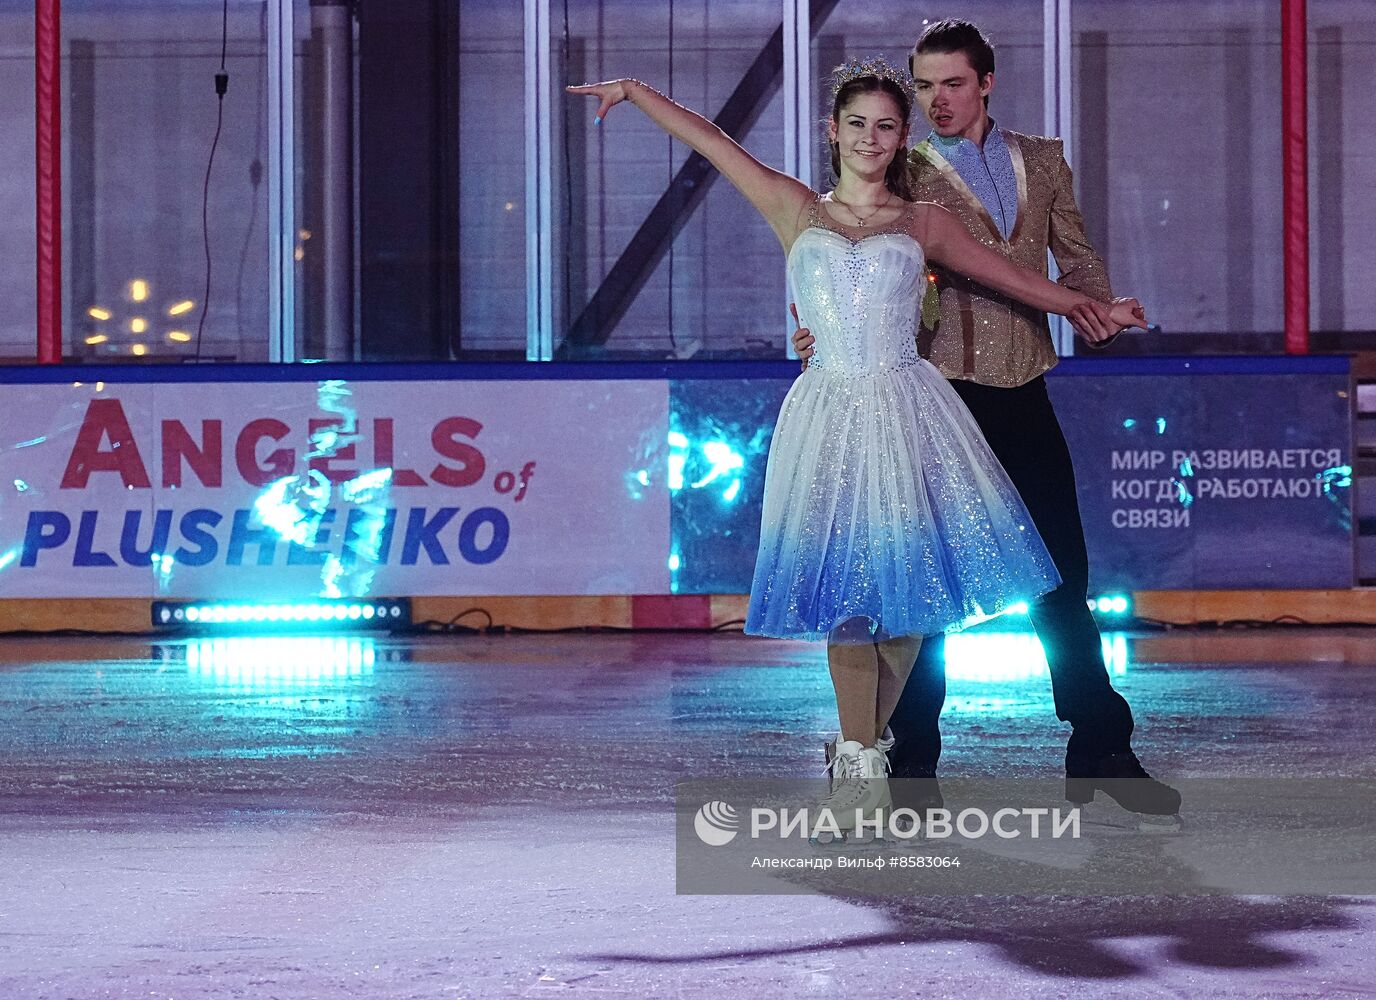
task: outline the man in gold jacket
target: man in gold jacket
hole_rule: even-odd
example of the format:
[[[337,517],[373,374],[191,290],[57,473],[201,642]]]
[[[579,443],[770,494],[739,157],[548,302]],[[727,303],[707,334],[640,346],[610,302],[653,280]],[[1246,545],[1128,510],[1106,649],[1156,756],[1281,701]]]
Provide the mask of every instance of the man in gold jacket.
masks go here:
[[[1029,613],[1048,658],[1057,716],[1072,725],[1065,762],[1067,798],[1087,802],[1100,789],[1134,812],[1170,816],[1178,812],[1180,795],[1148,775],[1131,749],[1133,716],[1125,699],[1113,689],[1103,662],[1100,634],[1087,605],[1088,563],[1070,454],[1047,392],[1044,373],[1058,362],[1045,315],[956,274],[938,273],[939,311],[924,307],[918,351],[951,380],[1022,497],[1064,580],[1059,588],[1036,602]],[[1046,275],[1048,248],[1057,260],[1061,283],[1096,299],[1068,317],[1086,342],[1101,346],[1119,333],[1108,325],[1111,291],[1104,263],[1087,240],[1060,139],[1025,136],[995,125],[986,108],[994,83],[994,52],[981,30],[968,22],[950,19],[927,27],[910,57],[918,101],[933,128],[909,154],[915,199],[938,203],[958,216],[977,240]],[[945,699],[944,642],[933,636],[924,643],[890,726],[896,742],[889,755],[894,777],[917,780],[895,786],[918,791],[905,803],[919,808],[941,804],[935,773],[941,746],[938,718]],[[793,338],[801,358],[810,356],[812,338],[802,329]]]

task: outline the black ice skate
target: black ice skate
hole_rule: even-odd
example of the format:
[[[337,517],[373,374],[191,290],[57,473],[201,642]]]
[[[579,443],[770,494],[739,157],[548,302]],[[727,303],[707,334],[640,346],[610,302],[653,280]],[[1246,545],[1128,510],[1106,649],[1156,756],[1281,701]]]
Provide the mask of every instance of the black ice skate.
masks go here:
[[[1140,816],[1148,825],[1159,825],[1167,829],[1178,827],[1181,796],[1177,790],[1151,776],[1132,751],[1098,757],[1066,756],[1065,798],[1075,805],[1084,805],[1094,800],[1096,791],[1101,791],[1123,808]]]

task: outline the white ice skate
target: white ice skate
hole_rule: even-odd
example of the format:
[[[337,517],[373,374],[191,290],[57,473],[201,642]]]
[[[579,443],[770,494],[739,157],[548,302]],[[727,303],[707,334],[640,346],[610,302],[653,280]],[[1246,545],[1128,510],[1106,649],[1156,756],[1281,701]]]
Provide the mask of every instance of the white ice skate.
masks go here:
[[[843,739],[839,732],[836,736],[824,743],[824,757],[828,780],[829,793],[835,780],[832,765],[836,752],[836,747]],[[896,742],[890,728],[886,726],[881,737],[876,743],[875,748],[885,755],[886,767],[887,765],[887,755],[893,748]]]
[[[876,819],[883,820],[892,806],[887,778],[888,764],[885,748],[864,746],[858,741],[843,741],[836,744],[828,770],[830,783],[829,792],[817,806],[818,819],[830,814],[830,826],[839,832],[839,838],[824,830],[812,842],[821,845],[854,840],[857,819],[871,825]],[[872,829],[868,824],[859,840],[870,838]]]

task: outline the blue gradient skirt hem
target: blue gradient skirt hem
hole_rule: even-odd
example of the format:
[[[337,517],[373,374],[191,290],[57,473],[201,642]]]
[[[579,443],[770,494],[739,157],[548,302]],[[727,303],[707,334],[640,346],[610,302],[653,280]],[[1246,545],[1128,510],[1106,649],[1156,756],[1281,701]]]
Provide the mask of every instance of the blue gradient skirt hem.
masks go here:
[[[766,474],[759,547],[745,632],[769,637],[861,642],[958,630],[1053,590],[1061,580],[1021,500],[962,401],[932,365],[922,362],[869,375],[841,377],[810,370],[797,380],[783,403],[772,441]]]

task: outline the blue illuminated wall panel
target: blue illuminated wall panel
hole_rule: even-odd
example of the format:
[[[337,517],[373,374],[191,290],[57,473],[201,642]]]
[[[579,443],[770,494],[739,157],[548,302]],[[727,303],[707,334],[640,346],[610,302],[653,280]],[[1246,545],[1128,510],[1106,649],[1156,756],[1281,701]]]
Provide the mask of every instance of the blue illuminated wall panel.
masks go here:
[[[1352,422],[1347,358],[1194,358],[1065,361],[1047,379],[1073,457],[1091,567],[1091,593],[1160,589],[1349,587],[1355,578],[1352,521]],[[758,536],[758,510],[770,435],[792,373],[781,365],[774,379],[684,381],[671,384],[671,420],[687,464],[681,487],[673,492],[672,543],[677,554],[676,590],[682,593],[745,592],[749,586]],[[730,477],[701,482],[713,466],[701,449],[706,441],[722,441],[742,463]],[[736,472],[741,483],[732,503],[725,502],[721,482],[735,482]]]
[[[670,385],[671,580],[676,593],[732,593],[748,591],[752,578],[759,535],[760,505],[769,448],[776,416],[792,380],[784,378],[673,381]]]
[[[1083,361],[1063,365],[1048,382],[1074,461],[1091,568],[1091,590],[1243,588],[1346,588],[1355,580],[1352,522],[1352,418],[1348,364],[1346,358],[1208,358],[1184,360]]]

